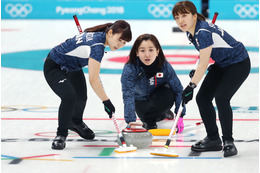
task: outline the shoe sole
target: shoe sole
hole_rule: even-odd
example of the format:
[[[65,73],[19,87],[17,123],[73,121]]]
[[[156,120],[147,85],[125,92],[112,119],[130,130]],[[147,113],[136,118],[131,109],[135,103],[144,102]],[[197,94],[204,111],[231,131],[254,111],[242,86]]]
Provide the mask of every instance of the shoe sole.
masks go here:
[[[229,152],[225,152],[224,150],[224,157],[229,157],[234,156],[238,154],[238,151],[237,150],[232,152],[231,151]]]
[[[72,127],[70,127],[69,130],[71,130],[75,132],[81,137],[84,139],[88,139],[89,140],[90,139],[91,140],[95,138],[95,134],[93,138],[87,138],[81,134],[78,130]]]
[[[224,157],[229,157],[237,155],[237,153],[233,154],[227,154],[225,155],[224,153]]]
[[[57,147],[52,146],[51,148],[55,150],[62,150],[66,147],[66,143],[65,143],[63,148]]]
[[[220,146],[218,147],[205,148],[199,149],[201,148],[195,148],[191,147],[191,150],[194,151],[200,152],[213,151],[221,151],[222,150],[222,146]]]

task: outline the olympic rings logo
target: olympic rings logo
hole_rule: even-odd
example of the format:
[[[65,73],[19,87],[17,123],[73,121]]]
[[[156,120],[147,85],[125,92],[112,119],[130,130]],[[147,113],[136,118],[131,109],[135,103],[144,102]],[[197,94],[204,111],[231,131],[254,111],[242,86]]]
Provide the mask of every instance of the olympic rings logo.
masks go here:
[[[1,106],[1,112],[6,112],[21,111],[32,112],[45,113],[58,112],[58,108],[56,107],[49,107],[37,105],[11,105],[7,106]]]
[[[32,5],[27,3],[28,4],[24,4],[24,5],[19,3],[17,4],[12,4],[10,3],[5,6],[5,11],[12,17],[26,17],[30,12],[31,14],[33,7],[32,9]]]
[[[159,17],[167,18],[171,16],[171,11],[173,7],[173,5],[171,4],[166,5],[164,4],[160,4],[158,5],[154,4],[150,4],[148,7],[148,12],[152,14],[155,18],[161,18]]]
[[[242,18],[247,18],[245,17],[254,18],[258,15],[259,15],[259,5],[257,4],[252,5],[248,4],[243,5],[239,4],[236,4],[234,7],[234,12],[240,16]]]

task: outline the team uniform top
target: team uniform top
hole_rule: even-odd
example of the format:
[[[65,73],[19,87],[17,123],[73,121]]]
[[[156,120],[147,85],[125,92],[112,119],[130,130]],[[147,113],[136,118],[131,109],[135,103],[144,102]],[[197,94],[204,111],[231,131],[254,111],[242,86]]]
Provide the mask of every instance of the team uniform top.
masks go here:
[[[171,65],[166,61],[156,75],[148,79],[145,74],[144,68],[140,65],[139,59],[137,65],[131,64],[127,64],[124,66],[121,78],[124,106],[124,116],[126,123],[132,122],[136,122],[135,105],[135,100],[147,100],[152,92],[158,87],[163,85],[168,84],[173,92],[174,92],[176,101],[175,102],[175,113],[177,113],[182,100],[181,94],[183,89],[182,85],[175,72]],[[183,112],[185,115],[185,108]]]
[[[70,71],[77,71],[81,69],[88,64],[89,57],[93,58],[99,62],[102,60],[104,53],[106,37],[106,33],[104,32],[84,32],[84,33],[77,35],[72,38],[66,40],[66,41],[59,45],[55,47],[50,51],[49,56],[54,62],[61,66],[61,69],[63,69],[69,72]]]
[[[206,47],[212,46],[211,58],[215,61],[215,64],[221,67],[225,67],[239,62],[242,61],[248,57],[248,55],[247,51],[242,43],[237,41],[225,31],[214,24],[199,20],[197,20],[197,21],[193,38],[192,36],[188,31],[187,33],[188,39],[192,42],[198,51],[201,49],[208,48]]]

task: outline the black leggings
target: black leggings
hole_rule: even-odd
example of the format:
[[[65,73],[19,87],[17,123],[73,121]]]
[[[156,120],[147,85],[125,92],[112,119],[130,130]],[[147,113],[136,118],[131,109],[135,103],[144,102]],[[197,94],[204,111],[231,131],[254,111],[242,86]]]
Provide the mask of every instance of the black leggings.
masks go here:
[[[233,96],[248,76],[250,72],[250,59],[248,58],[241,62],[234,64],[224,68],[219,67],[214,64],[206,76],[196,97],[196,100],[199,108],[200,114],[204,123],[208,137],[213,140],[219,138],[218,128],[216,122],[216,112],[212,103],[213,98],[215,98],[216,105],[218,110],[218,113],[223,135],[222,138],[224,140],[234,140],[232,136],[233,134],[233,114],[232,109],[230,105],[230,101]]]
[[[169,111],[173,105],[175,101],[175,97],[173,91],[168,87],[170,86],[160,86],[151,94],[148,100],[135,100],[135,106],[136,112],[141,121],[149,123],[151,122],[155,122],[163,120],[165,118],[167,111]]]
[[[61,98],[61,102],[59,107],[58,118],[58,124],[57,135],[61,135],[67,137],[68,133],[68,128],[71,121],[77,124],[82,123],[82,119],[87,99],[87,88],[84,74],[82,70],[73,72],[66,72],[62,71],[59,65],[58,65],[52,60],[48,57],[45,62],[44,67],[44,75],[46,80],[53,91]]]

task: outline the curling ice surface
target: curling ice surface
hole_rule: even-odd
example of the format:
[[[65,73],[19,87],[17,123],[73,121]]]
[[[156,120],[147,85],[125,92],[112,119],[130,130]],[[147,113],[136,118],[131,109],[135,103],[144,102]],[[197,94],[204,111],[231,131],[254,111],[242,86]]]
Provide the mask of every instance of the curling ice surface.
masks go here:
[[[233,131],[236,145],[239,153],[236,157],[225,159],[222,152],[202,152],[200,156],[190,157],[190,147],[195,141],[203,139],[206,135],[204,125],[193,127],[191,131],[186,128],[182,133],[174,136],[175,142],[171,142],[169,150],[177,151],[180,157],[160,157],[149,154],[155,148],[162,152],[166,137],[156,137],[151,148],[140,149],[136,152],[125,153],[109,152],[105,153],[104,151],[110,151],[110,145],[118,147],[115,136],[116,132],[113,123],[107,120],[107,116],[99,99],[91,89],[88,80],[88,74],[85,74],[89,91],[88,96],[89,100],[84,113],[84,122],[95,132],[97,137],[95,141],[83,140],[74,133],[69,133],[66,150],[54,151],[50,149],[57,127],[57,118],[60,99],[52,92],[44,78],[42,71],[28,70],[13,68],[6,68],[1,66],[1,127],[2,131],[1,136],[1,172],[8,173],[23,173],[32,172],[37,173],[48,172],[52,173],[61,172],[80,172],[97,173],[101,172],[112,173],[133,173],[133,164],[135,168],[135,173],[152,172],[193,172],[206,173],[222,173],[259,173],[259,72],[250,74],[246,81],[232,99],[232,104],[236,109],[234,113]],[[20,64],[28,65],[36,61],[27,61],[26,55],[23,59],[24,51],[29,51],[28,57],[32,57],[31,50],[48,50],[72,36],[79,33],[72,20],[13,20],[1,20],[1,54],[14,53],[21,58]],[[164,49],[164,54],[169,55],[168,60],[174,62],[185,60],[191,61],[193,59],[176,59],[174,55],[199,55],[195,49],[185,49],[191,47],[185,33],[173,33],[171,28],[177,26],[173,20],[129,20],[133,31],[133,40],[125,46],[130,48],[138,36],[144,33],[154,34],[162,45],[176,46],[176,49]],[[227,31],[247,47],[257,48],[257,52],[249,51],[252,68],[259,68],[259,21],[249,20],[222,20],[218,17],[216,24]],[[116,111],[120,130],[125,127],[123,103],[120,80],[121,74],[99,74],[107,93],[118,107]],[[109,58],[128,56],[129,50],[122,49],[117,51],[109,51],[104,57],[101,64],[103,69],[122,69],[124,63],[109,61]],[[192,125],[201,119],[195,99],[189,103],[186,114],[185,125]],[[113,21],[109,20],[79,20],[83,28]],[[195,64],[173,64],[174,70],[191,70]],[[167,121],[158,122],[158,128],[171,129],[173,121]],[[190,80],[188,75],[177,74],[184,87]],[[39,55],[43,62],[46,55]],[[103,157],[104,153],[110,156]]]

